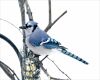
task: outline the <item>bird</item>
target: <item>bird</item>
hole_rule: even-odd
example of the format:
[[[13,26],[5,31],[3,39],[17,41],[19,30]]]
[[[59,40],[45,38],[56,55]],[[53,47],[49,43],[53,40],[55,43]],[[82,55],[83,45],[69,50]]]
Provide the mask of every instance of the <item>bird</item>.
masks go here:
[[[20,27],[20,29],[24,29],[25,30],[26,38],[26,44],[28,48],[36,54],[41,56],[42,55],[49,55],[52,51],[53,50],[57,50],[64,54],[69,56],[87,65],[89,63],[78,56],[70,52],[69,52],[67,48],[61,45],[61,43],[54,39],[49,36],[46,32],[41,29],[40,28],[38,25],[38,23],[33,20],[30,20],[32,21],[28,21],[23,27]]]

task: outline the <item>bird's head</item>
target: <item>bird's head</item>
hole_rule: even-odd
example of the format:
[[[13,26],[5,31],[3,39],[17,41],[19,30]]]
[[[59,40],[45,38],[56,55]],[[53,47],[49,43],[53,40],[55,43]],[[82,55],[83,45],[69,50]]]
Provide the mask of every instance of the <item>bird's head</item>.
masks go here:
[[[38,27],[37,22],[31,21],[28,22],[24,25],[26,26],[20,27],[18,28],[23,29],[24,29],[27,34],[30,34],[35,31],[36,28]]]

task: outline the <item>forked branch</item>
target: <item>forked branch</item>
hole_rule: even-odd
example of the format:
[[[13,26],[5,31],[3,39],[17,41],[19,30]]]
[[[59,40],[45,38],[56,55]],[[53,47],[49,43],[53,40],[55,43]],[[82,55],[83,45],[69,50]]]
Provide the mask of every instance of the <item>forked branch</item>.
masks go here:
[[[71,78],[58,67],[54,61],[49,58],[48,58],[48,54],[47,56],[43,58],[40,62],[40,66],[41,68],[50,80],[71,80]],[[61,73],[65,75],[68,79],[63,79],[57,78],[50,76],[50,74],[46,71],[48,70],[44,68],[42,62],[46,57],[53,63]]]
[[[53,21],[55,22],[53,22],[46,27],[44,31],[47,32],[48,32],[55,23],[63,16],[67,13],[67,10],[63,12],[58,18]]]
[[[49,60],[56,66],[59,71],[67,77],[68,77],[68,80],[71,80],[71,78],[59,68],[57,64],[52,60],[48,57]]]

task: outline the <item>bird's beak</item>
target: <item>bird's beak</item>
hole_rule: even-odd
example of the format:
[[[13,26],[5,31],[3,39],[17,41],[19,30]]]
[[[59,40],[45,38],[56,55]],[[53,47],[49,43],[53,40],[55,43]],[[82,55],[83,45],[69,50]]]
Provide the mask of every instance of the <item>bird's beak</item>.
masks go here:
[[[18,27],[21,29],[26,29],[26,26],[20,26],[22,27]]]

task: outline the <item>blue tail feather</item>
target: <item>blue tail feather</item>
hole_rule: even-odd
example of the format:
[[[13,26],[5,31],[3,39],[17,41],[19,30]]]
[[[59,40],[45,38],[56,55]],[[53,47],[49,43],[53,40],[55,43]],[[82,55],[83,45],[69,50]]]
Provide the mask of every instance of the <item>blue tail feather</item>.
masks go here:
[[[72,53],[67,51],[65,47],[61,46],[59,46],[60,51],[66,55],[67,55],[81,62],[85,64],[88,64],[88,62],[79,57],[74,54],[72,54]]]

